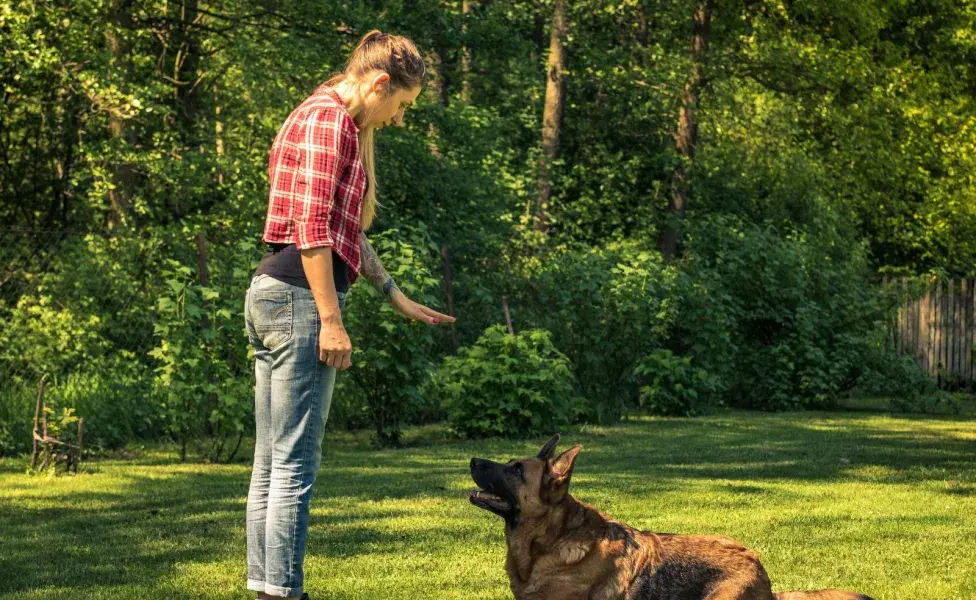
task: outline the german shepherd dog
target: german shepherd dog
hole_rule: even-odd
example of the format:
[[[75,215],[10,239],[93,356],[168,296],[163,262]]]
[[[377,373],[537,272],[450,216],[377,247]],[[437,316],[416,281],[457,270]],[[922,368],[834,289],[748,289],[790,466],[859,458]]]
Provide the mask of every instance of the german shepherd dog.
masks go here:
[[[556,433],[535,457],[501,463],[473,457],[470,464],[471,476],[480,489],[470,492],[471,503],[504,518],[507,549],[506,569],[515,600],[872,600],[864,595],[838,590],[807,591],[772,593],[769,577],[755,554],[730,538],[716,536],[659,534],[633,529],[574,499],[568,492],[574,464],[582,446],[575,445],[552,459],[559,437]]]

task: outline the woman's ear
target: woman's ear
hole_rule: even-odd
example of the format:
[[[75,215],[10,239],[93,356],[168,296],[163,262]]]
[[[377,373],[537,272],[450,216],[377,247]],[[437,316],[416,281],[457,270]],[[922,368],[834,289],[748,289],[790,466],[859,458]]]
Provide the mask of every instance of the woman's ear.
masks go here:
[[[383,71],[377,71],[372,80],[371,86],[371,90],[377,95],[384,98],[389,95],[390,89],[390,78],[389,74]]]

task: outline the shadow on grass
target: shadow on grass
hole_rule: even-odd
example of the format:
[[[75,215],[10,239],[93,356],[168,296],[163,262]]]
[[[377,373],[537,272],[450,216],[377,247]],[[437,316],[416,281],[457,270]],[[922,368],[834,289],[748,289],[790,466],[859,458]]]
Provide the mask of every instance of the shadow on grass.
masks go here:
[[[892,483],[941,481],[951,472],[972,477],[976,448],[973,438],[924,430],[912,430],[913,419],[893,419],[889,428],[879,427],[863,415],[825,416],[821,413],[794,413],[775,415],[742,415],[746,418],[660,419],[624,425],[608,437],[588,440],[584,437],[564,436],[564,444],[582,443],[584,448],[576,467],[575,473],[643,474],[652,489],[658,483],[679,479],[775,481],[790,480],[815,482],[851,479]]]
[[[172,575],[183,564],[239,559],[242,588],[245,574],[245,504],[250,471],[248,465],[186,467],[154,457],[127,471],[126,462],[91,463],[93,484],[113,491],[73,490],[59,494],[36,494],[47,484],[18,475],[4,475],[0,489],[14,499],[0,504],[0,573],[0,593],[25,592],[39,586],[60,586],[80,591],[144,581],[150,586]],[[608,494],[647,495],[684,487],[697,480],[719,486],[728,494],[750,497],[771,492],[762,483],[792,480],[820,482],[849,479],[896,483],[953,480],[937,488],[950,495],[971,496],[974,492],[974,441],[963,436],[913,428],[914,419],[896,419],[881,425],[862,414],[828,415],[820,413],[765,415],[736,413],[697,419],[652,419],[564,434],[562,447],[581,442],[585,448],[575,470],[581,486]],[[450,441],[395,450],[371,450],[346,438],[328,443],[315,490],[309,544],[339,557],[389,552],[447,552],[480,533],[447,517],[430,523],[428,535],[416,536],[381,526],[389,520],[415,515],[410,502],[447,501],[451,515],[481,516],[466,500],[468,461],[472,455],[499,460],[534,454],[545,439],[530,441],[488,440],[473,442]],[[945,520],[920,521],[915,526],[946,525]],[[810,524],[830,528],[830,521]]]

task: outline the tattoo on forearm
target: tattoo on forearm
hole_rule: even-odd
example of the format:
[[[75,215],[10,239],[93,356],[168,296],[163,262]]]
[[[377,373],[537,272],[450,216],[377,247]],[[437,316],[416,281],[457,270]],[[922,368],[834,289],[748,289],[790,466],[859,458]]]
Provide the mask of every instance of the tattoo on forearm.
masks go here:
[[[360,250],[360,274],[366,278],[375,289],[390,299],[397,287],[391,276],[387,273],[375,251],[364,233],[360,232],[359,236]]]

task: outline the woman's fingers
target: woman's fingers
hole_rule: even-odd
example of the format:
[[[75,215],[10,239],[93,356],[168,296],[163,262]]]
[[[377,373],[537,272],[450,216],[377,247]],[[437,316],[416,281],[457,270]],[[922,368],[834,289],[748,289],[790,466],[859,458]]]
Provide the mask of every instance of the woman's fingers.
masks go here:
[[[351,351],[325,351],[323,350],[320,356],[320,360],[328,365],[340,370],[345,370],[351,366]]]
[[[439,321],[447,322],[448,323],[452,323],[456,321],[456,318],[451,316],[440,313],[428,307],[422,305],[418,305],[420,309],[424,314],[437,320],[433,323],[435,324]]]
[[[409,318],[425,322],[431,325],[437,325],[441,323],[454,323],[456,319],[413,301],[401,294],[394,303],[394,308],[401,314]]]

